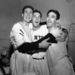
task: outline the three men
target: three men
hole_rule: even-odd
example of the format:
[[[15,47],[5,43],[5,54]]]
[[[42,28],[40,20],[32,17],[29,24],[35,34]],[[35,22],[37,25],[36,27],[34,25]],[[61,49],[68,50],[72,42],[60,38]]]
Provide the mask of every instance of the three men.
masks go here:
[[[68,68],[65,72],[62,70],[64,67],[60,69],[61,65],[62,67],[62,62],[60,65],[59,59],[60,59],[66,56],[67,55],[66,44],[65,40],[66,40],[67,35],[67,30],[65,30],[66,32],[62,31],[65,29],[62,29],[60,25],[56,20],[58,20],[60,17],[60,15],[58,11],[54,10],[52,10],[48,11],[47,16],[47,25],[40,26],[40,23],[42,16],[41,12],[37,10],[32,10],[34,9],[30,6],[27,6],[23,8],[23,14],[22,12],[23,20],[22,22],[19,22],[14,25],[10,34],[11,41],[14,46],[14,47],[16,51],[12,54],[11,61],[11,65],[12,75],[51,75],[49,74],[56,75],[60,75],[60,74],[65,75],[69,75],[66,73],[73,73],[71,72],[73,71],[69,72]],[[69,63],[68,58],[64,59],[64,61],[68,62],[65,64]],[[70,65],[71,64],[68,64],[70,69],[72,69]],[[58,61],[58,65],[56,65],[57,63]],[[64,72],[64,74],[62,73],[63,72]],[[63,71],[61,72],[59,71]]]

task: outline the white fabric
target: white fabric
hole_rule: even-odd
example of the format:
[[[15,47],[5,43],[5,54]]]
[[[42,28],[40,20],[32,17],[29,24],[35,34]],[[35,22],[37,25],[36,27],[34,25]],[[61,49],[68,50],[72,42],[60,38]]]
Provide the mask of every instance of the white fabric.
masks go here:
[[[49,75],[49,72],[46,57],[45,59],[41,59],[37,60],[38,59],[33,59],[31,55],[23,53],[21,53],[17,51],[16,51],[12,54],[10,63],[12,74],[13,75],[30,75],[30,73],[34,75]],[[21,23],[18,23],[14,25],[10,34],[11,41],[14,45],[16,47],[20,45],[25,42],[30,42],[34,41],[33,37],[34,36],[29,34],[33,34],[33,31],[31,31],[32,27],[30,24],[30,27],[26,27],[23,29],[20,24]],[[24,29],[28,30],[26,31],[26,33]],[[15,39],[12,38],[13,36],[14,38]],[[40,53],[39,57],[41,55]],[[34,57],[36,58],[35,55]]]
[[[31,40],[29,38],[27,33],[25,32],[20,23],[18,23],[14,25],[10,33],[10,37],[11,41],[16,48],[18,46],[25,42],[31,42]],[[25,26],[26,29],[29,29],[27,28],[29,27]],[[29,33],[31,33],[30,31]]]
[[[36,30],[34,30],[32,31],[33,41],[36,41],[40,39],[46,35],[47,35],[48,31],[47,26],[45,25],[41,26],[39,26],[41,27]],[[34,58],[43,58],[44,57],[46,52],[38,52],[40,53],[36,53],[31,56]]]
[[[45,36],[48,32],[47,26],[45,25],[41,26],[39,26],[41,27],[36,30],[33,30],[32,37],[33,35],[33,41],[36,41]],[[37,38],[35,38],[36,35]]]
[[[21,22],[17,23],[12,28],[11,32],[10,32],[10,39],[11,39],[11,41],[15,48],[17,47],[23,43],[25,42],[31,42],[31,40],[30,40],[31,37],[29,37],[30,36],[30,34],[31,33],[30,30],[28,26],[25,26],[26,29],[29,31],[29,36],[27,32],[26,33],[22,26],[21,26]],[[19,53],[18,51],[16,51],[12,54],[12,56],[11,56],[10,66],[11,66],[11,70],[12,70],[12,75],[21,75],[23,73],[22,70],[23,70],[23,67],[22,64],[19,65],[19,63],[21,61],[21,59],[23,59],[21,63],[23,62],[23,60],[25,60],[25,63],[29,63],[29,60],[30,60],[30,55],[26,54]],[[19,67],[19,70],[18,70],[18,66],[22,66],[22,68]],[[18,72],[16,70],[18,70]],[[19,57],[19,60],[18,57]],[[27,65],[27,64],[24,64]],[[24,56],[24,58],[23,57]],[[22,58],[20,59],[20,58]],[[23,55],[23,56],[22,55]],[[19,57],[20,56],[20,57]],[[17,65],[18,65],[18,66]]]

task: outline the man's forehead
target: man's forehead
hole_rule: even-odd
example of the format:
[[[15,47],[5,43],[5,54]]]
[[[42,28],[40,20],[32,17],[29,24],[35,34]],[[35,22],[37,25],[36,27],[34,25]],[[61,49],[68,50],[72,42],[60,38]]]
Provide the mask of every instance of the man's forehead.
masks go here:
[[[49,16],[53,16],[51,15],[55,16],[57,15],[53,12],[51,12],[47,15]]]
[[[40,16],[40,13],[36,12],[32,15],[36,16]]]
[[[27,8],[23,11],[32,11],[32,9],[31,8]]]

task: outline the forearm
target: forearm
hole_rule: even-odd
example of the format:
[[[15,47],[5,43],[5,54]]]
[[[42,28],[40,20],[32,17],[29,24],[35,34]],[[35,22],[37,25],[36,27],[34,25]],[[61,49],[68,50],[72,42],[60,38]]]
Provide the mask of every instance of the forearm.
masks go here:
[[[24,43],[18,47],[17,48],[18,51],[22,53],[26,53],[31,54],[34,52],[35,49],[37,52],[38,48],[38,43],[34,42],[30,43]]]
[[[48,33],[50,34],[47,34],[46,36],[35,42],[27,43],[29,42],[24,43],[18,47],[17,48],[17,49],[19,52],[32,54],[33,53],[40,52],[39,48],[41,48],[42,51],[45,51],[46,48],[44,49],[38,45],[42,42],[42,41],[48,38],[50,38],[48,41],[48,42],[53,43],[57,43],[56,39],[55,38],[52,34]]]

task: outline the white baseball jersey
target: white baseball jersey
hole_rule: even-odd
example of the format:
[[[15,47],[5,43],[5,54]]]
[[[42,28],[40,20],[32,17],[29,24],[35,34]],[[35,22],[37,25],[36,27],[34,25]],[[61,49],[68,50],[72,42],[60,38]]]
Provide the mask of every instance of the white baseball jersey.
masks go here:
[[[12,29],[10,33],[10,37],[12,44],[16,47],[17,47],[23,43],[26,42],[31,42],[32,41],[31,38],[32,40],[31,36],[31,32],[29,28],[29,26],[22,25],[22,23],[20,22],[16,24],[15,24]]]
[[[33,30],[32,33],[33,40],[34,42],[40,39],[46,35],[47,35],[48,31],[47,26],[45,25],[41,26],[39,26],[41,27],[36,30]],[[45,54],[45,52],[38,52],[40,53],[36,53],[31,56],[34,58],[43,58]]]
[[[18,22],[18,23],[16,23],[12,28],[11,32],[10,32],[10,40],[11,40],[11,42],[14,45],[15,49],[17,47],[24,43],[24,42],[31,42],[32,41],[32,38],[31,38],[32,36],[31,36],[31,30],[30,30],[29,26],[24,25],[24,26],[22,25],[22,22]],[[30,61],[30,55],[27,54],[26,53],[23,54],[23,53],[18,52],[17,50],[12,54],[10,62],[11,70],[12,70],[12,75],[22,75],[23,74],[23,66],[24,66],[24,64],[22,64],[24,62],[26,66],[25,68],[26,70],[25,71],[30,71],[28,70],[28,65]],[[15,65],[17,65],[15,66]],[[18,70],[16,71],[16,70]],[[23,26],[23,27],[22,27]],[[22,67],[22,68],[21,67]]]
[[[46,56],[46,52],[40,52],[38,53],[34,53],[32,56],[33,60],[32,61],[34,68],[34,69],[36,73],[36,75],[50,75],[50,73],[48,67]],[[47,25],[42,25],[44,26],[39,26],[41,27],[36,30],[34,30],[32,29],[33,42],[34,42],[40,39],[45,36],[48,32],[48,30],[46,26]],[[39,50],[39,49],[38,48],[38,50]],[[44,58],[44,59],[43,60],[43,58]],[[39,60],[38,61],[38,59],[39,59]]]
[[[32,37],[33,35],[33,41],[36,41],[40,39],[45,36],[48,32],[48,30],[46,26],[47,25],[42,25],[44,26],[39,26],[41,27],[36,30],[33,30]]]

